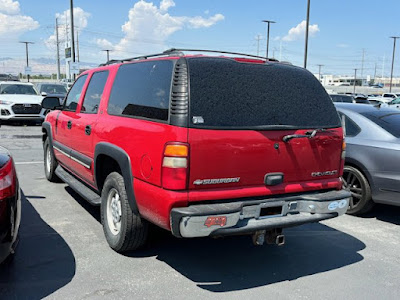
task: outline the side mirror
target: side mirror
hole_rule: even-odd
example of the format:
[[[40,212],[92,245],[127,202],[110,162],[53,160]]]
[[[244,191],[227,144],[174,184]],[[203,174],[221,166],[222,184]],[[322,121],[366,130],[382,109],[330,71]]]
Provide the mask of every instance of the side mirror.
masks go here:
[[[42,96],[46,97],[47,95],[47,93],[46,92],[42,92],[41,95]]]
[[[45,97],[42,101],[42,108],[53,110],[57,109],[61,107],[60,100],[58,97]]]

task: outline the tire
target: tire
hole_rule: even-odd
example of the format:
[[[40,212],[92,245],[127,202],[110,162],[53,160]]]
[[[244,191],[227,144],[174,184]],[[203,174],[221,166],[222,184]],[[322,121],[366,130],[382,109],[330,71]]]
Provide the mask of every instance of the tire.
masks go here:
[[[129,205],[123,177],[118,172],[113,172],[107,176],[101,195],[101,221],[103,226],[103,230],[107,241],[110,247],[117,252],[121,253],[126,251],[135,250],[145,245],[148,235],[148,222],[132,211]]]
[[[55,173],[55,171],[58,165],[58,163],[56,160],[53,152],[49,142],[49,139],[47,138],[44,144],[44,165],[45,175],[48,181],[53,182],[59,182],[60,180]]]
[[[371,189],[368,181],[361,171],[354,167],[345,164],[343,176],[344,184],[345,188],[351,192],[352,194],[347,212],[347,214],[352,215],[360,215],[364,214],[368,212],[373,208],[374,204],[371,193]]]

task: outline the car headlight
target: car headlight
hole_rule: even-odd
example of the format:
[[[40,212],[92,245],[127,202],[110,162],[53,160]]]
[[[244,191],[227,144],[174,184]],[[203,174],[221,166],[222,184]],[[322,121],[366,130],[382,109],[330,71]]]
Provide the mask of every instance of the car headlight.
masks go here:
[[[10,101],[0,100],[0,104],[7,105],[11,105],[13,102]]]

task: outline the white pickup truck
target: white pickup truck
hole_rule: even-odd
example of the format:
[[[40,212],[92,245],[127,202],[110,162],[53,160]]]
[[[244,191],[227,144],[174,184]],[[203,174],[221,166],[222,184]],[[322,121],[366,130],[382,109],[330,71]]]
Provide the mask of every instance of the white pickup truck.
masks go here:
[[[374,103],[375,102],[380,103],[378,102],[384,103],[388,103],[395,99],[400,97],[400,93],[383,93],[382,96],[372,97],[368,97],[368,99],[369,101]]]
[[[27,83],[5,81],[0,83],[0,121],[13,120],[22,120],[43,121],[45,117],[44,114],[45,110],[41,107],[42,96],[39,96],[33,84]]]

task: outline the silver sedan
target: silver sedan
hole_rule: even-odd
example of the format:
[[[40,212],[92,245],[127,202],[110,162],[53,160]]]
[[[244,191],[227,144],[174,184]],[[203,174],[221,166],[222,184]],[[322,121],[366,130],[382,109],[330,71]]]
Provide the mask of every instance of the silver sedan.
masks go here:
[[[344,172],[343,177],[346,187],[350,189],[352,196],[349,208],[347,213],[357,215],[365,213],[372,209],[374,203],[382,203],[400,206],[400,111],[395,108],[343,103],[336,103],[335,105],[340,115],[345,121],[347,147]]]

